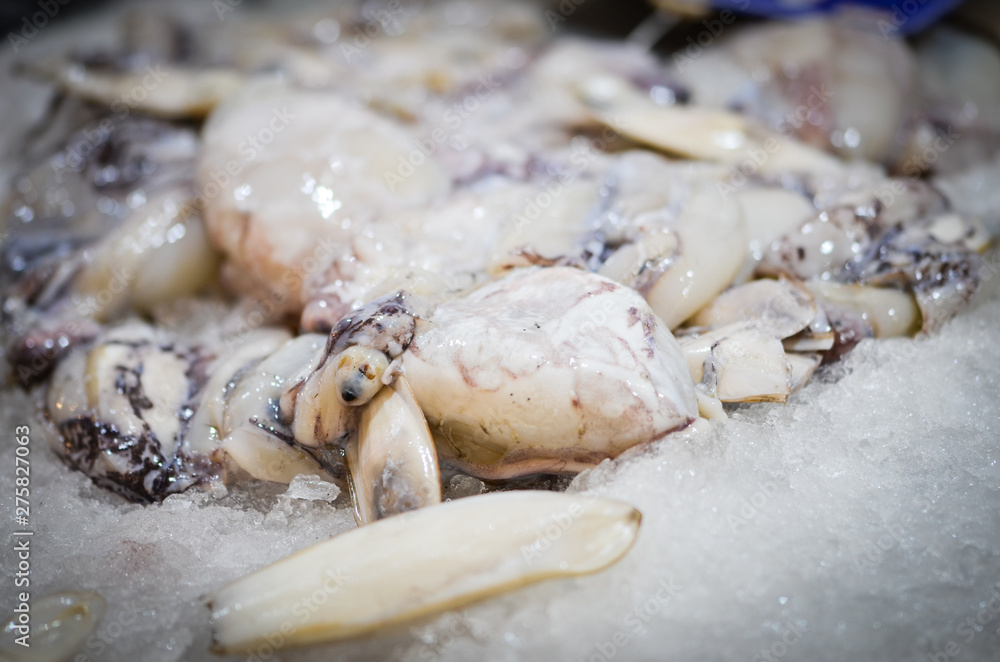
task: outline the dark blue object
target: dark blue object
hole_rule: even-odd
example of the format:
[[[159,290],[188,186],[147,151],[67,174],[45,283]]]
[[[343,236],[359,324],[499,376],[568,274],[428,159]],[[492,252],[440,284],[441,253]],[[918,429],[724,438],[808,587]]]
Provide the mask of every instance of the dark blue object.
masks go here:
[[[818,13],[829,13],[846,6],[860,6],[881,11],[885,16],[879,20],[886,23],[880,27],[904,34],[908,34],[920,31],[961,3],[962,0],[710,0],[710,4],[716,9],[729,9],[737,12],[777,18],[802,17]]]

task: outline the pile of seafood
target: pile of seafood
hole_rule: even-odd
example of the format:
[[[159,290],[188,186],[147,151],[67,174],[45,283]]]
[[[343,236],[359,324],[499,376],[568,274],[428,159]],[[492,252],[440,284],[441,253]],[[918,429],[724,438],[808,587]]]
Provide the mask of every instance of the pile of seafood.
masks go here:
[[[983,39],[941,26],[912,43],[880,34],[861,19],[733,27],[708,48],[659,56],[630,44],[562,34],[544,6],[484,2],[390,3],[347,3],[278,16],[236,11],[214,26],[194,26],[177,16],[130,15],[116,48],[31,62],[22,71],[53,86],[50,112],[25,139],[24,160],[3,205],[2,287],[7,381],[37,391],[65,464],[128,499],[149,503],[186,490],[251,479],[286,483],[303,474],[348,486],[361,527],[258,572],[213,596],[218,650],[247,650],[280,625],[298,597],[337,577],[331,559],[355,558],[355,577],[389,573],[395,581],[345,587],[351,597],[297,628],[293,644],[352,636],[545,577],[596,571],[622,556],[635,537],[640,515],[624,503],[545,492],[502,492],[442,504],[442,482],[465,474],[498,486],[530,476],[575,473],[715,418],[740,403],[783,402],[864,339],[934,333],[965,306],[980,285],[981,258],[1000,229],[1000,205],[979,190],[1000,175],[1000,55]],[[467,521],[494,552],[485,571],[441,555],[456,521]],[[583,524],[533,554],[522,553],[567,515]],[[414,551],[404,559],[387,557],[389,543]]]

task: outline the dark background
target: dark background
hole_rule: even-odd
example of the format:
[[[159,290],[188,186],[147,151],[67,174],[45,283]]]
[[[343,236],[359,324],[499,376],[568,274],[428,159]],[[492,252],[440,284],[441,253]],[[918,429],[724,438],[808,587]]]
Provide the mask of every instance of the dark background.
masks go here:
[[[38,4],[38,0],[0,0],[0,31],[4,41],[8,41],[8,33],[13,32],[19,34],[23,27],[22,18],[28,17],[29,23],[34,12],[42,11]],[[59,7],[53,18],[48,21],[52,23],[59,22],[70,16],[84,12],[88,9],[106,4],[105,0],[69,0],[63,5],[59,4],[58,0],[42,0],[49,7]]]
[[[558,17],[567,19],[559,24],[576,31],[607,38],[623,38],[652,13],[652,7],[648,0],[536,0],[541,4],[552,9]],[[0,0],[0,39],[9,43],[9,34],[21,34],[26,16],[30,24],[32,15],[42,10],[39,3],[58,7],[58,11],[48,24],[60,23],[91,10],[116,3],[142,6],[137,2],[125,3],[118,0],[62,0],[66,4],[60,4],[60,0]],[[656,51],[663,54],[685,47],[705,29],[704,22],[712,16],[680,23],[668,31],[663,39],[657,43]],[[995,13],[1000,11],[993,3],[1000,4],[1000,0],[969,0],[964,4],[991,8]],[[161,10],[171,4],[171,0],[147,0],[148,6]],[[265,4],[264,0],[241,0],[240,7],[252,7]],[[983,27],[966,19],[961,21],[967,29],[978,33]],[[736,23],[748,23],[761,20],[751,16],[738,16]],[[986,32],[982,35],[995,41],[999,36]],[[574,6],[573,10],[564,14],[563,7]],[[278,0],[271,0],[267,4],[274,6],[278,4]],[[8,43],[2,43],[0,48],[9,48]],[[408,2],[418,3],[422,0],[402,0]],[[332,4],[343,0],[325,0]],[[208,6],[213,0],[202,0]]]
[[[626,35],[653,11],[646,0],[548,0],[548,4],[557,12],[560,2],[571,3],[577,7],[568,17],[564,24],[580,31],[591,32],[610,37],[621,37]],[[58,11],[48,24],[59,23],[92,9],[111,4],[115,0],[64,0],[66,4],[59,4],[59,0],[0,0],[0,35],[6,43],[10,32],[19,34],[23,28],[23,20],[26,16],[30,23],[32,14],[42,11],[39,5],[40,1],[50,7],[57,6]],[[671,32],[667,40],[683,43],[684,25]],[[240,6],[251,6],[263,3],[252,0],[243,0]],[[162,0],[152,5],[160,9],[169,4],[169,0]],[[204,0],[207,5],[212,0]]]

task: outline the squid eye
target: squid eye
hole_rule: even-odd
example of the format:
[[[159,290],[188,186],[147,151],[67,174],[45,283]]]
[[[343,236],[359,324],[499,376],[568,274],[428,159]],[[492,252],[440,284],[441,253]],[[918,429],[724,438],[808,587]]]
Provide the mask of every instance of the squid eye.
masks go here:
[[[357,399],[361,393],[359,389],[353,384],[344,386],[340,393],[341,395],[341,399],[346,403],[351,403]]]
[[[360,346],[351,346],[344,350],[336,359],[337,369],[335,375],[337,392],[344,405],[359,406],[368,403],[382,387],[381,377],[388,366],[388,359],[382,352],[368,347]]]

